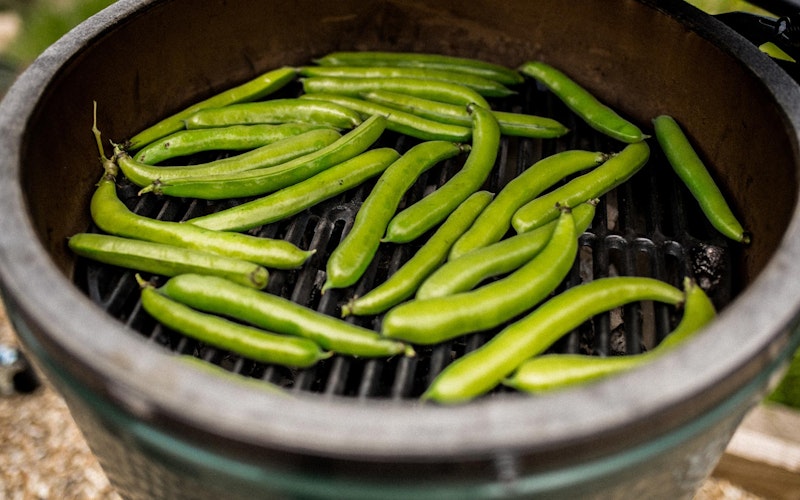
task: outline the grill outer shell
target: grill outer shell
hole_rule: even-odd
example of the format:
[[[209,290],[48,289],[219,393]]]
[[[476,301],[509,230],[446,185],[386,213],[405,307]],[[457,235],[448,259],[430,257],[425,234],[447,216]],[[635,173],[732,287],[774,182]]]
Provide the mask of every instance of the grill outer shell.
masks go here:
[[[797,343],[799,293],[794,279],[800,265],[800,229],[797,225],[799,92],[796,85],[753,47],[715,21],[680,2],[560,2],[438,2],[434,7],[407,0],[387,2],[275,2],[206,0],[122,1],[78,27],[39,58],[10,90],[0,109],[0,139],[4,155],[0,172],[2,290],[12,321],[35,363],[60,390],[112,481],[128,498],[256,495],[371,497],[373,493],[427,496],[440,486],[460,497],[543,493],[565,495],[670,498],[689,494],[712,468],[743,414],[763,395]],[[88,201],[99,173],[90,132],[92,101],[96,100],[105,137],[119,140],[170,112],[277,65],[301,63],[332,50],[429,50],[483,58],[512,66],[536,57],[574,71],[574,77],[609,104],[643,123],[662,112],[679,116],[708,161],[756,238],[735,269],[741,293],[713,325],[692,342],[651,365],[608,382],[540,398],[501,397],[456,408],[304,396],[288,400],[184,366],[122,328],[119,323],[89,302],[70,282],[73,261],[64,239],[88,226]]]

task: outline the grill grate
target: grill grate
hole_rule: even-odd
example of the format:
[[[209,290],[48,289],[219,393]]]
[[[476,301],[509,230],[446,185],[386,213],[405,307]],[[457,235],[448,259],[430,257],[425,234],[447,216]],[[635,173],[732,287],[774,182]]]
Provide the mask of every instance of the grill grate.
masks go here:
[[[650,161],[637,175],[602,199],[590,228],[580,237],[580,252],[571,272],[558,291],[592,279],[616,275],[650,276],[679,286],[684,276],[691,275],[707,286],[707,290],[718,309],[728,303],[732,297],[731,253],[726,240],[714,232],[653,141]],[[404,399],[418,397],[442,369],[454,359],[481,346],[496,330],[472,334],[433,347],[417,347],[417,357],[364,360],[338,355],[302,370],[262,364],[203,344],[156,324],[140,307],[135,272],[79,258],[76,264],[75,283],[98,305],[151,342],[175,353],[192,355],[248,377],[264,380],[291,390],[350,397]],[[375,183],[370,182],[284,221],[264,226],[250,232],[263,237],[281,238],[318,251],[301,269],[288,271],[272,270],[268,291],[338,318],[340,305],[354,294],[362,294],[391,274],[416,251],[421,243],[403,245],[383,244],[363,278],[351,288],[319,293],[325,279],[325,260],[350,227],[361,202]],[[577,119],[558,99],[532,82],[527,82],[516,96],[491,103],[497,109],[531,113],[556,118],[572,130],[563,138],[542,140],[503,137],[494,173],[483,188],[495,192],[538,159],[569,148],[614,152],[624,146],[599,134]],[[603,355],[634,354],[653,346],[675,326],[677,318],[669,306],[647,303],[631,305],[593,319],[557,342],[549,351]],[[117,190],[123,202],[136,213],[163,220],[184,220],[239,204],[247,200],[204,201],[162,197],[151,194],[137,196],[138,187],[120,177]],[[457,172],[464,160],[463,154],[424,173],[403,199],[403,207],[424,196]],[[388,131],[380,140],[380,146],[392,146],[402,153],[417,141]],[[376,330],[380,328],[380,316],[346,319]],[[194,162],[208,161],[209,157],[197,155]],[[709,266],[708,255],[718,258]]]

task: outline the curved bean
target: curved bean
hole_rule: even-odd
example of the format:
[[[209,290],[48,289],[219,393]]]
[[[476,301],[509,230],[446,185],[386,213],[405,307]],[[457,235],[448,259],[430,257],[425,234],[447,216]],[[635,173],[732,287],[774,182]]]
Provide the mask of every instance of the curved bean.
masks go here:
[[[127,237],[199,250],[248,261],[268,267],[283,269],[292,269],[300,266],[315,252],[302,250],[290,242],[276,239],[260,238],[242,234],[213,231],[182,223],[157,220],[137,215],[129,210],[117,197],[115,179],[119,167],[105,156],[100,131],[94,122],[92,130],[94,134],[99,155],[102,160],[104,173],[93,194],[90,203],[90,212],[93,220],[98,227],[107,233],[118,236]]]
[[[327,169],[307,179],[285,187],[266,196],[218,212],[187,220],[188,224],[212,230],[225,231],[242,231],[281,220],[298,213],[316,204],[353,188],[383,172],[390,165],[399,158],[399,154],[393,148],[379,148],[370,150]]]
[[[575,173],[595,167],[605,161],[608,156],[602,153],[579,150],[567,150],[541,159],[510,181],[480,215],[473,225],[459,239],[451,249],[449,259],[455,259],[469,252],[501,240],[511,227],[511,218],[519,208],[561,180]]]
[[[542,251],[529,262],[507,277],[471,291],[432,299],[410,301],[396,306],[385,315],[382,322],[382,334],[388,338],[395,338],[418,344],[434,344],[468,333],[493,328],[536,305],[558,286],[571,269],[577,253],[578,245],[574,218],[570,210],[564,209],[548,243]]]
[[[383,172],[368,196],[361,205],[349,231],[328,258],[326,266],[326,280],[322,288],[323,293],[330,288],[343,288],[351,285],[359,279],[368,266],[378,248],[388,223],[394,214],[404,194],[422,173],[440,162],[458,155],[464,149],[460,144],[443,141],[426,141],[411,148]]]
[[[421,117],[358,98],[335,94],[325,93],[316,93],[300,96],[304,99],[331,101],[350,108],[366,116],[375,115],[382,115],[386,120],[386,129],[422,140],[440,140],[458,142],[470,140],[472,133],[471,128],[458,125],[446,124]]]
[[[382,338],[376,332],[321,313],[283,298],[239,285],[216,277],[191,274],[183,274],[170,279],[159,289],[166,295],[189,306],[208,312],[222,314],[259,327],[312,340],[323,348],[337,353],[362,357],[381,357],[402,354],[413,357],[415,351],[404,343]]]
[[[569,206],[575,206],[590,199],[598,198],[626,181],[642,168],[649,158],[650,150],[646,142],[641,142],[628,145],[620,152],[610,157],[606,162],[589,172],[571,180],[567,184],[536,198],[519,208],[512,217],[512,226],[519,233],[528,231],[546,223],[556,218],[558,214],[557,203]]]
[[[661,352],[665,350],[670,349],[683,342],[689,337],[702,328],[716,317],[716,309],[712,301],[698,283],[692,279],[688,277],[684,279],[685,302],[682,317],[679,323],[673,331],[660,342],[652,352],[656,351]]]
[[[142,189],[141,193],[150,192],[179,197],[188,197],[213,200],[261,195],[298,183],[337,164],[353,158],[368,149],[378,139],[385,129],[385,120],[382,116],[374,115],[332,143],[314,152],[266,169],[259,169],[225,175],[214,175],[178,178],[165,182],[157,181]]]
[[[574,354],[552,354],[534,357],[522,364],[511,377],[503,381],[504,385],[526,392],[541,392],[559,389],[595,380],[635,368],[661,355],[670,348],[685,340],[713,319],[716,314],[714,306],[704,291],[687,277],[684,284],[685,300],[683,316],[678,326],[658,345],[652,350],[645,353],[625,356],[602,357]]]
[[[211,97],[196,103],[172,115],[141,131],[132,137],[126,142],[126,146],[129,151],[134,151],[152,142],[184,128],[184,120],[196,111],[207,108],[219,107],[241,102],[254,100],[262,98],[279,90],[296,78],[296,73],[292,67],[282,67],[267,72],[248,82],[221,92]]]
[[[361,116],[349,109],[331,102],[312,102],[296,98],[285,98],[228,105],[224,107],[203,109],[194,113],[185,120],[185,128],[194,129],[235,125],[264,124],[277,124],[291,122],[311,123],[341,129],[350,129],[357,126],[361,123]]]
[[[506,84],[522,84],[523,78],[517,71],[500,65],[476,59],[436,54],[394,52],[364,51],[358,52],[333,52],[313,61],[318,64],[325,66],[385,66],[418,67],[441,69],[477,75]]]
[[[420,300],[451,295],[473,289],[486,279],[514,271],[528,262],[543,249],[551,237],[557,221],[553,221],[531,231],[515,235],[498,242],[476,250],[455,259],[449,260],[427,277],[418,288],[415,298]],[[591,223],[594,216],[596,203],[588,202],[579,205],[572,210],[577,234],[582,234]]]
[[[635,301],[650,300],[675,305],[681,304],[685,297],[681,290],[664,282],[650,278],[634,277],[611,277],[600,279],[570,288],[543,303],[526,316],[503,329],[484,345],[460,358],[445,368],[434,380],[422,398],[443,403],[455,403],[467,401],[491,390],[527,360],[544,351],[557,340],[595,315]]]
[[[461,84],[442,81],[413,78],[346,78],[324,77],[309,77],[300,79],[305,93],[330,93],[358,97],[363,93],[378,89],[396,92],[426,98],[431,100],[466,106],[472,103],[477,104],[487,109],[491,109],[486,99],[474,90]]]
[[[353,300],[342,308],[343,317],[350,314],[359,315],[378,314],[412,296],[421,282],[446,259],[447,253],[453,242],[475,219],[491,200],[493,196],[489,191],[478,191],[465,200],[444,222],[414,255],[385,281],[364,295]]]
[[[249,261],[269,268],[290,269],[299,267],[312,255],[313,251],[302,250],[290,242],[277,239],[261,238],[249,235],[208,230],[185,223],[157,220],[138,215],[130,211],[117,197],[114,176],[106,173],[99,183],[91,199],[90,208],[92,219],[99,228],[110,234],[210,252],[220,255]]]
[[[278,384],[232,371],[224,367],[194,356],[189,354],[179,354],[175,357],[182,363],[188,366],[192,366],[196,369],[209,373],[216,377],[225,378],[236,384],[243,385],[257,391],[267,391],[272,394],[288,398],[292,396],[291,392]]]
[[[362,98],[368,101],[412,114],[419,117],[443,123],[465,126],[471,126],[472,118],[464,106],[440,102],[404,94],[379,90],[374,90],[361,94]],[[569,131],[563,124],[551,118],[528,114],[492,110],[503,135],[533,138],[554,138],[561,137]]]
[[[173,276],[185,273],[199,273],[220,276],[243,285],[261,289],[267,286],[269,274],[266,268],[248,261],[230,258],[207,252],[147,241],[93,233],[79,233],[69,238],[68,247],[76,254],[99,262],[164,276]]]
[[[149,165],[133,158],[119,146],[115,146],[115,158],[120,169],[130,181],[139,186],[145,187],[155,183],[167,183],[173,180],[193,177],[215,175],[226,175],[278,166],[292,160],[315,152],[339,140],[342,136],[333,129],[320,129],[310,131],[271,143],[241,154],[209,162],[191,165],[162,167]]]
[[[496,160],[500,141],[500,134],[497,122],[490,110],[476,105],[469,105],[469,110],[472,114],[474,122],[471,150],[462,169],[435,191],[395,215],[388,225],[384,241],[398,243],[408,242],[417,238],[445,219],[456,207],[473,193],[479,190],[490,174]]]
[[[485,97],[506,97],[514,94],[515,92],[499,82],[482,77],[461,72],[438,69],[426,68],[378,66],[305,66],[298,68],[299,74],[306,77],[366,78],[410,78],[442,81],[459,84],[470,88]]]
[[[140,150],[133,156],[136,160],[151,165],[155,165],[170,159],[207,151],[245,151],[263,146],[316,129],[324,128],[325,126],[299,122],[297,123],[249,125],[236,125],[215,128],[191,130],[181,130],[151,143]]]
[[[724,196],[681,128],[671,116],[661,115],[653,120],[655,135],[670,165],[689,190],[699,204],[701,209],[711,224],[721,233],[732,240],[747,244],[750,240],[750,236],[744,229],[733,213]]]
[[[285,366],[302,368],[312,366],[322,359],[330,357],[331,353],[322,352],[317,344],[309,339],[280,335],[237,323],[215,315],[200,312],[164,296],[151,285],[144,285],[141,292],[141,305],[153,318],[166,327],[215,347],[227,350],[258,362],[277,364]]]
[[[608,106],[602,103],[588,91],[558,69],[539,61],[531,61],[523,64],[519,69],[521,73],[534,78],[543,84],[569,107],[576,114],[594,129],[622,142],[631,143],[642,141],[648,137],[635,125],[622,117]]]

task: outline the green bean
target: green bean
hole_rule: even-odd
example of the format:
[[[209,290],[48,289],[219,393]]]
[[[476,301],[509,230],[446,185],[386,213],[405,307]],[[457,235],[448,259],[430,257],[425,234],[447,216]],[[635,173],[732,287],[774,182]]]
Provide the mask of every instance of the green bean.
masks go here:
[[[292,396],[291,392],[280,385],[268,381],[232,371],[221,366],[189,354],[176,354],[176,358],[182,363],[195,369],[211,374],[216,377],[224,378],[232,382],[249,388],[258,391],[265,391],[275,395],[288,398]]]
[[[342,354],[363,357],[381,357],[402,354],[412,357],[415,353],[412,347],[400,342],[382,338],[376,332],[327,315],[280,297],[242,286],[217,277],[185,274],[170,279],[159,289],[166,295],[189,306],[208,312],[222,314],[259,327],[312,340],[323,348]]]
[[[677,327],[656,346],[655,350],[660,352],[674,347],[685,341],[685,340],[707,324],[716,317],[716,308],[711,300],[702,288],[697,282],[687,277],[684,281],[685,299],[683,315]]]
[[[750,242],[750,236],[744,229],[733,213],[723,194],[679,125],[670,115],[660,115],[653,120],[655,135],[671,166],[699,204],[701,209],[713,227],[725,236],[733,240],[746,244]]]
[[[331,353],[322,352],[316,343],[308,339],[281,335],[237,323],[221,317],[197,311],[165,296],[150,285],[145,285],[141,292],[141,305],[153,318],[166,327],[215,347],[227,350],[258,362],[278,364],[290,367],[304,368],[314,365],[320,360],[330,357]]]
[[[380,115],[386,118],[386,129],[422,140],[440,140],[457,142],[470,140],[472,133],[471,128],[458,125],[447,124],[427,119],[408,113],[357,98],[337,94],[319,93],[301,95],[301,98],[313,100],[323,100],[337,103],[350,108],[366,116],[375,115]]]
[[[179,197],[189,197],[212,200],[261,195],[298,183],[335,165],[350,159],[367,150],[378,139],[385,129],[385,119],[381,116],[375,115],[366,120],[360,125],[334,142],[314,152],[266,169],[259,169],[225,175],[213,175],[181,178],[163,182],[157,181],[143,188],[142,192],[151,192]]]
[[[469,110],[472,114],[474,121],[472,147],[464,165],[459,172],[432,193],[395,215],[388,225],[384,241],[398,243],[404,243],[414,240],[442,221],[462,202],[481,187],[490,174],[496,160],[500,141],[500,134],[497,122],[490,110],[477,105],[469,105]]]
[[[443,123],[466,126],[471,126],[472,118],[464,106],[445,103],[398,93],[379,90],[362,93],[361,97],[365,100],[427,119]],[[563,124],[551,118],[528,114],[492,110],[497,120],[503,135],[545,139],[561,137],[569,131]]]
[[[138,215],[128,210],[116,195],[116,186],[113,176],[106,175],[99,183],[92,197],[90,207],[93,220],[98,227],[109,234],[155,242],[214,253],[219,255],[246,260],[271,268],[290,269],[300,267],[314,252],[303,250],[289,242],[276,239],[261,238],[243,234],[212,231],[188,224],[154,219]]]
[[[648,137],[635,125],[622,117],[608,106],[602,103],[588,91],[562,72],[545,63],[538,61],[531,61],[523,64],[519,69],[521,73],[534,78],[543,84],[590,126],[596,130],[622,142],[631,143],[642,141]]]
[[[145,187],[155,183],[167,183],[173,180],[199,176],[226,175],[278,166],[292,160],[315,152],[331,144],[341,138],[340,134],[332,129],[321,129],[310,131],[262,146],[256,149],[237,155],[205,163],[191,165],[162,167],[149,165],[133,158],[119,146],[115,146],[115,158],[120,169],[130,181],[139,186]]]
[[[117,164],[105,157],[100,132],[95,123],[93,127],[99,154],[103,162],[104,174],[91,198],[90,207],[91,216],[96,225],[105,232],[113,235],[133,238],[210,252],[225,256],[249,261],[269,268],[290,269],[301,266],[314,252],[303,250],[290,242],[276,239],[263,238],[242,234],[213,231],[182,223],[158,220],[138,215],[130,211],[117,197],[115,178],[118,172]]]
[[[230,258],[207,252],[195,250],[159,243],[95,233],[79,233],[69,238],[68,246],[76,254],[99,262],[141,271],[167,276],[193,272],[223,277],[243,285],[261,289],[267,286],[269,274],[265,268],[252,262]]]
[[[378,148],[369,150],[355,157],[338,164],[309,178],[263,197],[218,212],[188,220],[189,224],[212,230],[225,231],[243,231],[262,225],[285,219],[321,202],[355,187],[380,174],[400,156],[393,148]]]
[[[599,197],[625,182],[643,167],[649,158],[650,150],[645,141],[628,145],[620,152],[610,157],[606,162],[589,172],[571,180],[566,184],[532,200],[518,209],[512,217],[512,226],[519,233],[531,230],[556,218],[558,214],[557,203],[572,206]]]
[[[490,110],[490,106],[484,97],[472,89],[460,84],[448,82],[415,78],[346,78],[324,77],[307,77],[300,80],[306,93],[330,93],[358,97],[363,93],[378,89],[397,92],[443,102],[465,106],[474,103]]]
[[[384,171],[371,191],[360,207],[349,231],[329,257],[326,265],[327,277],[322,289],[323,293],[330,288],[342,288],[354,284],[362,275],[368,266],[377,250],[389,221],[394,214],[404,194],[421,174],[440,162],[458,155],[464,149],[460,144],[443,141],[427,141],[414,146]]]
[[[207,108],[224,106],[241,102],[257,100],[273,93],[282,88],[296,78],[296,73],[292,67],[282,67],[267,72],[250,81],[219,93],[211,97],[196,103],[164,119],[133,136],[127,143],[128,151],[134,151],[152,142],[184,128],[184,120],[196,111]]]
[[[237,125],[215,128],[191,130],[181,130],[151,143],[143,148],[134,156],[137,160],[150,165],[155,165],[170,159],[194,154],[207,151],[244,151],[257,148],[269,144],[316,129],[325,128],[324,126],[306,123],[285,123],[283,124]]]
[[[261,124],[277,124],[291,122],[311,123],[341,129],[351,129],[361,123],[361,116],[351,110],[333,103],[310,102],[296,98],[286,98],[235,104],[217,108],[209,108],[197,111],[186,119],[185,124],[186,129],[192,129],[238,125]]]
[[[532,231],[515,235],[462,256],[448,261],[432,273],[418,288],[416,298],[421,300],[450,295],[471,290],[486,279],[508,273],[517,269],[529,261],[542,250],[551,237],[557,221],[553,221]],[[577,234],[582,234],[591,223],[595,213],[595,200],[578,205],[573,210]]]
[[[360,51],[358,52],[332,52],[323,57],[315,59],[315,63],[325,66],[385,66],[418,67],[441,69],[477,75],[506,84],[517,84],[522,83],[523,79],[521,75],[512,69],[496,64],[472,58],[467,58],[437,54],[369,51]]]
[[[525,392],[540,393],[573,386],[577,384],[589,382],[632,369],[646,363],[650,357],[642,354],[623,356],[602,357],[576,354],[549,354],[532,358],[521,365],[512,376],[502,381],[503,385]]]
[[[434,344],[468,333],[493,328],[534,306],[552,292],[561,282],[571,269],[577,253],[578,244],[573,215],[569,209],[564,209],[550,240],[543,250],[529,262],[506,277],[472,291],[424,300],[414,300],[399,305],[387,312],[382,321],[382,334],[388,338],[394,338],[418,344]]]
[[[713,304],[703,290],[687,277],[684,287],[685,299],[683,316],[678,326],[659,344],[652,350],[645,353],[625,356],[602,357],[574,354],[551,354],[534,357],[524,362],[511,377],[503,381],[504,385],[523,391],[536,393],[560,389],[595,380],[632,369],[662,355],[667,350],[684,341],[713,319],[716,314]]]
[[[437,69],[404,67],[370,66],[305,66],[298,68],[299,74],[306,77],[368,78],[393,78],[397,77],[408,78],[436,80],[460,84],[470,88],[485,97],[506,97],[516,93],[503,84],[480,76],[467,74],[460,72]]]
[[[511,218],[519,208],[542,193],[557,182],[575,173],[595,167],[608,159],[606,154],[580,150],[567,150],[541,159],[508,183],[497,195],[490,205],[483,211],[475,222],[453,246],[448,259],[455,259],[471,251],[501,240],[511,227]]]
[[[664,282],[650,278],[633,277],[602,278],[568,289],[545,302],[523,318],[507,326],[481,347],[460,358],[445,368],[435,379],[423,395],[423,399],[446,403],[464,402],[490,391],[527,360],[544,351],[557,340],[595,315],[635,301],[652,300],[674,305],[682,304],[685,297],[682,291]]]
[[[458,236],[474,221],[476,217],[492,199],[493,195],[487,191],[478,191],[465,200],[444,222],[414,255],[385,281],[364,295],[354,299],[342,308],[343,317],[350,314],[361,315],[378,314],[412,296],[422,281],[445,260],[449,249]]]

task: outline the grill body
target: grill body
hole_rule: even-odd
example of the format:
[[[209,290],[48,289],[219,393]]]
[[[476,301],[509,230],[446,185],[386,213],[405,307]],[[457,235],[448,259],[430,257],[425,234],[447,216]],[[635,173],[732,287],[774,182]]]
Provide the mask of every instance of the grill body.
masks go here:
[[[59,389],[115,486],[128,498],[280,497],[391,498],[453,497],[688,498],[714,464],[744,413],[761,398],[800,339],[797,329],[800,296],[794,276],[800,269],[800,230],[797,226],[799,90],[781,70],[735,33],[680,2],[595,1],[579,2],[438,2],[434,7],[410,0],[359,2],[157,1],[121,1],[77,28],[44,54],[8,93],[1,110],[2,174],[2,288],[10,316],[33,360]],[[249,381],[233,380],[177,361],[171,352],[196,351],[188,342],[150,331],[136,320],[134,297],[110,286],[126,277],[74,261],[64,239],[89,227],[88,201],[99,173],[90,126],[93,100],[105,136],[117,140],[186,105],[278,65],[299,65],[332,50],[426,50],[481,58],[512,66],[536,57],[574,71],[575,79],[643,126],[660,112],[679,116],[756,238],[746,252],[728,246],[725,274],[714,292],[723,314],[693,341],[646,367],[590,386],[536,398],[501,393],[454,409],[419,405],[413,399],[453,346],[426,353],[419,366],[333,361],[324,372],[292,378],[292,398],[280,398]],[[691,252],[699,241],[725,246],[701,221],[681,188],[659,169],[615,192],[583,239],[593,274],[605,274],[610,266],[676,279],[691,266]],[[365,188],[293,221],[293,228],[264,228],[320,245],[342,231]],[[574,134],[574,142],[534,142],[507,147],[502,170],[489,182],[494,190],[548,148],[609,146],[590,134]],[[268,372],[209,350],[207,359],[239,372],[275,381],[287,378],[276,369]],[[519,104],[558,116],[557,105],[530,85]],[[315,283],[317,272],[280,278],[273,287]],[[178,214],[209,207],[158,204],[154,209]],[[610,351],[612,334],[606,330],[591,348]],[[375,279],[403,259],[401,254],[375,269]],[[625,350],[636,353],[639,334],[627,332]],[[580,350],[581,337],[577,333],[561,349]],[[149,212],[148,202],[126,198],[132,208]],[[656,310],[656,321],[666,330],[670,320]],[[333,313],[335,298],[317,307]]]

